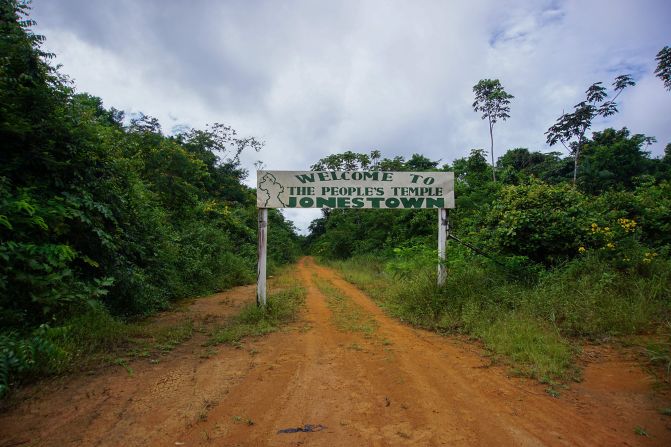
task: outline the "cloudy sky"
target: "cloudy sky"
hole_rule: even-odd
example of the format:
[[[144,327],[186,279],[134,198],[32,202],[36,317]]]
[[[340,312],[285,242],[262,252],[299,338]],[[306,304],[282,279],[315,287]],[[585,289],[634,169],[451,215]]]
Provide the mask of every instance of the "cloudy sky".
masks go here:
[[[101,97],[106,106],[158,117],[166,134],[180,126],[201,127],[214,121],[232,125],[242,134],[265,140],[264,150],[243,156],[244,165],[252,171],[248,183],[255,182],[253,161],[262,160],[267,169],[304,170],[330,152],[381,150],[385,156],[420,154],[446,162],[467,155],[472,148],[489,148],[487,124],[472,109],[474,83],[483,78],[497,78],[514,97],[510,119],[495,126],[495,154],[516,146],[549,152],[543,134],[562,112],[583,99],[584,91],[594,81],[610,84],[615,76],[630,72],[638,83],[619,97],[620,114],[595,124],[594,129],[627,126],[632,132],[655,136],[659,142],[648,149],[657,157],[671,140],[671,94],[654,74],[656,52],[671,42],[671,3],[667,0],[550,1],[460,0],[427,1],[357,0],[254,1],[194,0],[33,0],[32,18],[38,22],[36,31],[48,37],[44,48],[55,53],[63,71],[74,79],[78,89]],[[286,213],[303,229],[318,211],[291,210]]]

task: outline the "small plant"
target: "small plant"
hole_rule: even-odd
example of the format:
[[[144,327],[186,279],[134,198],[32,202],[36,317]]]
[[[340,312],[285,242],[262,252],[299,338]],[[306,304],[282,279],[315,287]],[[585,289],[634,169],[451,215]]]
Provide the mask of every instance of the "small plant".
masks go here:
[[[560,397],[561,393],[553,387],[551,386],[550,386],[545,389],[545,390],[547,394],[554,398],[556,398]]]
[[[660,342],[648,344],[645,352],[653,365],[656,365],[664,369],[665,375],[664,379],[668,381],[671,377],[671,321],[667,321],[664,329],[665,335],[665,340]]]
[[[5,333],[0,333],[0,398],[8,392],[15,379],[37,373],[43,368],[47,367],[45,363],[56,363],[65,360],[65,353],[56,346],[49,338],[49,332],[54,330],[44,325],[34,331],[31,337],[24,338],[13,332]]]
[[[129,376],[133,376],[134,372],[132,368],[128,365],[127,360],[123,358],[116,358],[113,362],[113,364],[120,366],[121,366],[125,369]]]
[[[634,429],[634,433],[639,436],[649,437],[649,435],[646,430],[642,427],[640,426],[636,426]]]
[[[240,424],[243,423],[249,426],[251,426],[255,424],[253,420],[251,418],[239,416],[240,415],[233,416],[233,420],[236,424]]]
[[[189,320],[177,325],[171,326],[161,330],[155,335],[156,344],[155,345],[156,349],[163,352],[169,352],[192,337],[194,332],[194,326],[193,321]]]
[[[207,359],[211,358],[213,356],[217,353],[217,349],[211,346],[209,346],[200,354],[200,358]]]

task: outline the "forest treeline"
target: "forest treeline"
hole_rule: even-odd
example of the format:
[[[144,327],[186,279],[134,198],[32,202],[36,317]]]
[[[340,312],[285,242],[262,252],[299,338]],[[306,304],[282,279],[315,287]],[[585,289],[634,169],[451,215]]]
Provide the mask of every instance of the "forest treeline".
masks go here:
[[[163,133],[157,120],[141,114],[128,117],[114,108],[105,108],[99,98],[75,91],[73,84],[49,62],[54,56],[39,49],[44,37],[32,33],[25,3],[5,0],[0,2],[0,230],[0,396],[20,377],[61,369],[76,354],[68,340],[87,317],[93,331],[111,318],[129,318],[167,308],[173,300],[216,291],[255,280],[257,215],[255,192],[242,183],[247,174],[238,161],[242,151],[259,151],[263,143],[252,137],[241,137],[229,125],[213,124],[205,129],[191,129],[169,136]],[[300,251],[294,227],[275,210],[270,210],[269,267],[294,260]]]
[[[574,163],[573,156],[564,156],[559,152],[544,153],[523,148],[510,149],[496,161],[497,182],[492,180],[492,167],[487,162],[487,153],[482,149],[472,149],[468,157],[459,158],[446,165],[418,153],[406,160],[402,157],[384,158],[380,152],[363,153],[347,152],[328,156],[313,165],[312,170],[449,171],[455,172],[455,192],[457,207],[450,212],[450,230],[501,256],[513,256],[548,267],[560,265],[585,254],[588,248],[599,249],[606,240],[603,236],[591,231],[592,224],[617,232],[619,219],[633,220],[637,224],[635,231],[624,232],[642,246],[666,253],[671,242],[671,144],[667,145],[664,157],[653,158],[646,149],[651,137],[632,133],[626,128],[618,130],[609,128],[593,134],[584,144],[576,188],[572,186]],[[307,240],[313,253],[332,259],[342,259],[375,251],[384,253],[402,246],[422,244],[431,245],[436,237],[436,212],[431,210],[418,211],[390,210],[333,210],[323,210],[323,217],[312,222]]]

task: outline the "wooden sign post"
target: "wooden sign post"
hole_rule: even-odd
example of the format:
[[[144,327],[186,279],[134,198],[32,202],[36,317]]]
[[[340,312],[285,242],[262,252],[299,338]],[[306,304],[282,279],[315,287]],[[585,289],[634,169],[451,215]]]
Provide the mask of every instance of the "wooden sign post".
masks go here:
[[[258,244],[257,257],[258,261],[257,268],[257,306],[265,306],[267,301],[266,296],[266,271],[267,249],[268,210],[267,208],[260,208],[258,211]]]
[[[437,277],[437,282],[438,286],[444,286],[447,275],[445,262],[446,256],[446,246],[449,229],[448,214],[448,209],[444,208],[438,209],[438,257],[439,259]]]
[[[353,208],[376,209],[439,209],[438,256],[438,286],[443,285],[446,279],[445,258],[448,229],[447,209],[455,207],[454,194],[454,172],[401,172],[379,171],[257,171],[257,206],[259,210],[258,225],[257,303],[261,306],[266,305],[266,272],[268,208]]]

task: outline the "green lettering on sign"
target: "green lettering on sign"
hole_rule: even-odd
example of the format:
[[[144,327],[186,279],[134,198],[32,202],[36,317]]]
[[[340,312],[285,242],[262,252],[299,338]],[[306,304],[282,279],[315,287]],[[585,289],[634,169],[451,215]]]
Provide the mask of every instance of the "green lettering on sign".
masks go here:
[[[257,207],[262,208],[354,208],[395,209],[454,208],[454,174],[450,172],[392,172],[370,171],[257,171]]]

